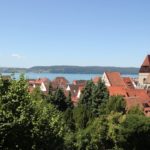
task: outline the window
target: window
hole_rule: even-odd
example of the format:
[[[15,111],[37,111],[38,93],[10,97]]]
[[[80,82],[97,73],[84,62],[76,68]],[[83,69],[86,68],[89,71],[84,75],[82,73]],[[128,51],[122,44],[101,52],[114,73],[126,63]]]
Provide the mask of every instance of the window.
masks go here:
[[[143,83],[146,83],[146,78],[144,78],[143,81]]]

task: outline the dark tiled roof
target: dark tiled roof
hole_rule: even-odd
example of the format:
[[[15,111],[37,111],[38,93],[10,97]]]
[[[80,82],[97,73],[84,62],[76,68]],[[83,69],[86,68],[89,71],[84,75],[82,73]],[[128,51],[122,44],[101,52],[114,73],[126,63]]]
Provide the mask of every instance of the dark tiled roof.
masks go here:
[[[147,55],[139,71],[141,73],[150,73],[150,55]]]

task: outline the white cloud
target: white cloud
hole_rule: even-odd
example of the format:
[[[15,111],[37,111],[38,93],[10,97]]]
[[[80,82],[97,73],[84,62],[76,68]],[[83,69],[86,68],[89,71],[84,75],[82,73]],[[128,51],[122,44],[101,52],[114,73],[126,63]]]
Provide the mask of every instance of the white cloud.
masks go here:
[[[20,59],[22,58],[22,56],[18,54],[12,54],[11,56],[15,58]]]

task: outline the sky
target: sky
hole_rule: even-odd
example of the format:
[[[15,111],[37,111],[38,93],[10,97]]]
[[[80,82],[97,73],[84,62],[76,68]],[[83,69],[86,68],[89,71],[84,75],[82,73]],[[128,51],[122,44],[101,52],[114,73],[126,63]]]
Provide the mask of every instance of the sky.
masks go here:
[[[1,0],[0,3],[0,67],[25,67],[40,66],[63,65],[90,66],[107,66],[130,67],[140,67],[146,55],[150,53],[150,0]]]

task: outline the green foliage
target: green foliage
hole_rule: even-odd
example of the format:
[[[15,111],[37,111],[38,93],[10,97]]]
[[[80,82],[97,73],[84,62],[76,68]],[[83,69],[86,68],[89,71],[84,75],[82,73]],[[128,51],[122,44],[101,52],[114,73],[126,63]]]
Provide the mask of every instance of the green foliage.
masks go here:
[[[32,102],[36,102],[40,100],[42,100],[46,97],[45,96],[40,89],[40,87],[38,87],[34,88],[34,89],[30,95],[31,96]]]
[[[63,137],[62,139],[64,132],[64,123],[62,119],[62,114],[55,109],[51,104],[46,104],[43,100],[42,102],[38,102],[36,106],[36,111],[37,109],[35,116],[37,116],[33,118],[33,127],[32,132],[33,142],[32,149],[38,150],[37,149],[43,150],[56,149],[62,149],[63,145]]]
[[[67,108],[73,109],[74,106],[73,105],[71,97],[71,92],[69,90],[69,94],[67,98],[66,99]]]
[[[102,117],[97,118],[92,122],[91,123],[88,127],[82,130],[79,130],[75,135],[76,140],[73,141],[75,141],[74,144],[76,148],[76,149],[81,150],[79,149],[86,150],[103,150],[112,148],[111,141],[110,142],[107,138],[107,127],[108,129],[107,125],[107,121],[105,117],[104,116],[100,116]]]
[[[99,116],[100,114],[100,108],[101,104],[107,101],[109,97],[109,92],[108,94],[107,88],[103,82],[99,81],[98,84],[98,85],[93,86],[92,95],[92,107],[91,105],[92,109],[92,112],[94,116]]]
[[[125,101],[122,96],[111,96],[107,102],[106,107],[106,113],[108,114],[113,111],[114,112],[118,112],[125,113],[126,111],[126,106]]]
[[[75,149],[90,150],[94,149],[95,150],[101,150],[110,149],[123,150],[134,149],[139,150],[143,149],[143,144],[145,150],[148,150],[150,146],[150,140],[149,136],[150,128],[150,118],[140,115],[123,114],[118,112],[111,112],[109,115],[100,117],[95,119],[94,120],[90,125],[83,129],[78,131],[75,135],[74,144],[72,143],[75,147]]]
[[[49,88],[47,89],[49,89],[48,94],[51,95],[53,94],[53,89],[51,81],[49,84]]]
[[[32,104],[30,100],[30,97],[28,93],[28,87],[25,80],[23,76],[22,75],[18,81],[14,80],[9,81],[8,80],[7,85],[5,81],[1,79],[0,82],[1,83],[0,90],[1,95],[0,96],[0,148],[3,149],[29,149],[31,145],[32,137],[31,131],[32,127],[32,120],[34,109],[32,108]]]
[[[4,80],[0,79],[0,149],[6,149],[15,150],[17,149],[22,150],[39,149],[44,150],[55,149],[62,149],[63,145],[63,137],[65,128],[63,118],[61,113],[57,110],[50,104],[46,103],[38,89],[30,96],[28,92],[28,86],[26,81],[22,75],[19,80],[10,80],[7,84]]]
[[[61,150],[104,150],[109,149],[124,150],[128,150],[132,149],[141,150],[141,149],[148,150],[150,146],[150,118],[144,116],[142,110],[138,107],[133,108],[127,112],[125,110],[126,106],[124,99],[119,96],[115,96],[108,98],[108,94],[107,89],[104,84],[99,82],[98,85],[94,85],[91,80],[88,82],[82,94],[80,103],[78,107],[73,107],[71,100],[71,94],[66,98],[62,90],[58,88],[55,93],[50,93],[47,97],[41,92],[39,88],[35,88],[32,94],[28,94],[28,84],[22,75],[19,80],[4,80],[0,77],[0,149],[9,150],[50,150],[48,149]]]
[[[143,115],[144,117],[144,113],[143,110],[138,106],[136,106],[132,108],[128,111],[128,114],[132,114]]]
[[[73,131],[75,131],[75,122],[73,114],[73,110],[70,108],[68,108],[64,113],[64,118],[65,122],[70,130]]]
[[[144,116],[136,114],[129,114],[125,117],[127,118],[120,124],[122,128],[120,130],[118,136],[118,143],[119,147],[121,147],[126,150],[131,149],[142,150],[140,149],[148,150],[150,146],[150,118],[148,118]]]
[[[73,132],[68,132],[65,134],[64,141],[64,147],[65,145],[64,149],[67,150],[77,150],[76,143],[76,134]]]
[[[108,128],[107,137],[113,142],[114,146],[116,146],[118,141],[120,137],[119,138],[118,134],[121,128],[121,122],[123,122],[125,118],[125,116],[118,112],[111,112],[107,117],[107,124]]]
[[[79,105],[78,107],[74,108],[73,113],[74,118],[75,122],[75,126],[77,130],[86,128],[88,124],[89,120],[90,122],[91,114],[90,109],[86,108],[88,107],[84,105]]]
[[[92,93],[94,85],[94,84],[91,80],[89,81],[88,81],[83,91],[82,92],[81,97],[79,103],[82,104],[86,105],[87,106],[91,106],[92,102]]]
[[[64,94],[63,90],[58,88],[55,93],[52,101],[52,105],[53,103],[57,109],[61,111],[65,111],[67,108],[66,96]]]

